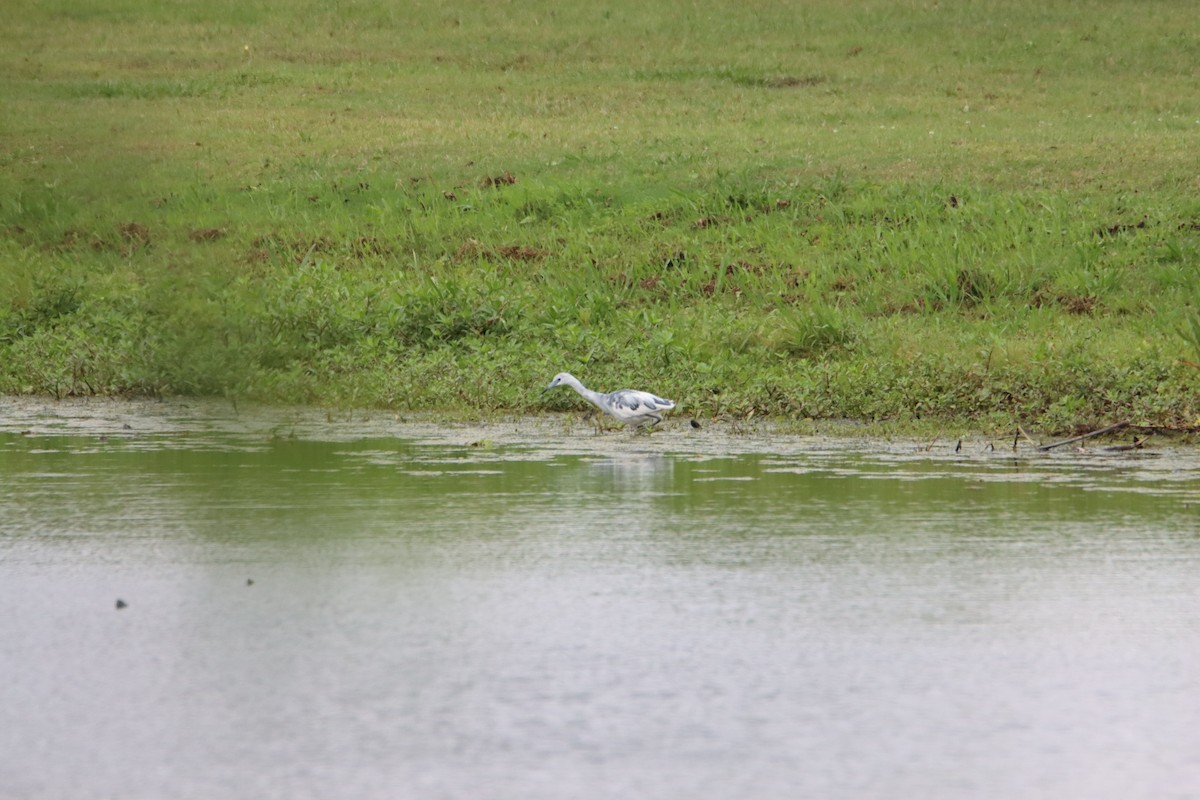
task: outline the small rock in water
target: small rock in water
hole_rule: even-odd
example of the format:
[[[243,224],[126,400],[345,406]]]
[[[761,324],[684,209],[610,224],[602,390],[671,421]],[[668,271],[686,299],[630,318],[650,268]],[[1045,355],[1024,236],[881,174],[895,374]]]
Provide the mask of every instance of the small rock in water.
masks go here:
[[[127,607],[127,603],[122,599],[117,598],[115,605],[115,608],[118,610],[123,609]]]
[[[250,586],[254,584],[254,580],[251,578],[247,578],[246,585]]]

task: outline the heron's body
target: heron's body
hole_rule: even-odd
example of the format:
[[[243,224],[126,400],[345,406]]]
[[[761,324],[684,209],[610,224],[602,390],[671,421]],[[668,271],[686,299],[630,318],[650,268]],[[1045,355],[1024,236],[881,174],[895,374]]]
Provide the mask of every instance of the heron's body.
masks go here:
[[[624,389],[608,393],[601,393],[589,389],[570,373],[557,374],[545,391],[561,385],[568,385],[585,399],[610,416],[624,424],[638,427],[648,425],[652,426],[661,422],[664,413],[674,408],[677,403],[645,391]]]

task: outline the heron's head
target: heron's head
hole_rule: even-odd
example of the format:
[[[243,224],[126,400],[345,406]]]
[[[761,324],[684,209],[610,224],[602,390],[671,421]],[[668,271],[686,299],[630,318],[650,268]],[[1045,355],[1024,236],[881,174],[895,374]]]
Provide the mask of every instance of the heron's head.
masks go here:
[[[543,389],[542,394],[544,394],[550,390],[561,385],[571,377],[569,373],[564,372],[556,375],[550,383],[550,384]]]

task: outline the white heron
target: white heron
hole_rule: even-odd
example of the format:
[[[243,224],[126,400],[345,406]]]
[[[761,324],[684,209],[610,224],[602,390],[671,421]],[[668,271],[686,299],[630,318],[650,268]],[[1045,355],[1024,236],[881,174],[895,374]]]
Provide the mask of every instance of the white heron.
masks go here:
[[[601,393],[589,389],[570,373],[563,372],[556,375],[549,385],[544,389],[542,394],[561,385],[568,385],[584,398],[598,408],[623,424],[639,427],[648,425],[652,427],[662,421],[664,413],[674,408],[677,403],[645,391],[624,389],[608,393]]]

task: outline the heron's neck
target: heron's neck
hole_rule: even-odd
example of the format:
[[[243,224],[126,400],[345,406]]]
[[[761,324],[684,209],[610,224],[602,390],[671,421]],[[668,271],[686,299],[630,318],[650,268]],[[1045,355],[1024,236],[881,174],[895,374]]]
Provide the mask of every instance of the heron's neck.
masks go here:
[[[598,406],[602,407],[600,403],[601,393],[596,392],[587,388],[577,379],[573,376],[569,375],[563,379],[563,382],[570,386],[579,394],[590,402]]]

